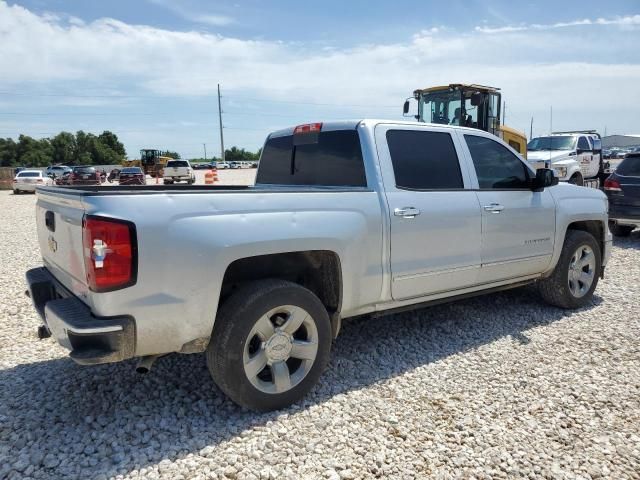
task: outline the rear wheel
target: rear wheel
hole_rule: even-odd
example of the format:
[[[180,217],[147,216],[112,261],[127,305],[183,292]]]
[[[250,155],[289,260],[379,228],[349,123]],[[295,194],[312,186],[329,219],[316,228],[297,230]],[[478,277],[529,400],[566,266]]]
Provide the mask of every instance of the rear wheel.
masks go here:
[[[613,221],[609,221],[609,228],[611,232],[614,236],[624,237],[629,236],[635,227],[628,225],[620,225]]]
[[[596,288],[601,270],[601,253],[599,244],[593,236],[588,232],[576,230],[568,230],[565,239],[560,258],[551,276],[539,282],[539,289],[543,299],[552,305],[562,308],[572,309],[581,307],[589,303]]]
[[[283,408],[302,398],[316,383],[328,362],[331,344],[331,330],[329,316],[324,306],[312,292],[297,284],[280,280],[263,280],[243,286],[225,302],[218,312],[211,341],[206,353],[208,367],[215,382],[235,403],[254,410],[265,411]]]
[[[13,191],[14,196],[15,195],[19,195],[21,192],[19,190],[15,189]]]

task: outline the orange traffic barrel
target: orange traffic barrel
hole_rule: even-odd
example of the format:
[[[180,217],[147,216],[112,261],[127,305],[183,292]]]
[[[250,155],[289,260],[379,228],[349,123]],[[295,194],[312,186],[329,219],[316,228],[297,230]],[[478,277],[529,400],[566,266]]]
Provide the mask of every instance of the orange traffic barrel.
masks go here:
[[[218,180],[217,177],[217,171],[212,169],[208,170],[205,174],[205,184],[214,184],[214,182]]]

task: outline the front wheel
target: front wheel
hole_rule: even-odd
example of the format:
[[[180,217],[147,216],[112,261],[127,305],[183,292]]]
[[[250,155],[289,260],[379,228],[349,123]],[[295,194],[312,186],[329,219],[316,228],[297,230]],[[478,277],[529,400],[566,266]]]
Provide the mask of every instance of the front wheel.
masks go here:
[[[331,344],[331,330],[329,316],[324,306],[313,292],[297,284],[286,281],[273,279],[254,282],[238,289],[221,307],[216,318],[211,341],[206,352],[207,364],[212,377],[221,390],[235,403],[253,410],[266,411],[283,408],[301,399],[317,382],[329,359]]]
[[[551,276],[539,281],[539,290],[544,300],[554,306],[567,309],[575,309],[583,306],[590,302],[598,282],[601,269],[601,253],[599,244],[590,233],[578,230],[568,230],[565,239],[560,258]]]
[[[619,237],[625,237],[629,236],[635,227],[628,225],[620,225],[613,221],[609,221],[609,228],[612,234]]]
[[[569,179],[568,183],[573,184],[579,186],[583,186],[584,184],[584,180],[581,174],[577,173],[576,173]]]

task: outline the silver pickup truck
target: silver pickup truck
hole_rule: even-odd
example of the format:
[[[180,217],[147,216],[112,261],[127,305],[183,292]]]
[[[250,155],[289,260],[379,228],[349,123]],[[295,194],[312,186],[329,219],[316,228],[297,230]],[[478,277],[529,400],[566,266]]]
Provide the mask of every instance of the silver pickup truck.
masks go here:
[[[314,386],[328,362],[333,338],[338,334],[342,319],[418,307],[537,282],[543,300],[559,308],[577,308],[589,303],[611,252],[611,235],[607,226],[607,199],[601,191],[558,183],[550,169],[533,170],[504,142],[477,129],[370,119],[302,125],[270,134],[265,142],[255,186],[38,187],[37,228],[44,266],[27,272],[28,292],[44,322],[39,332],[42,337],[52,334],[78,364],[99,364],[139,357],[138,371],[148,371],[153,360],[163,354],[205,352],[212,379],[232,400],[251,409],[270,410],[295,402]]]

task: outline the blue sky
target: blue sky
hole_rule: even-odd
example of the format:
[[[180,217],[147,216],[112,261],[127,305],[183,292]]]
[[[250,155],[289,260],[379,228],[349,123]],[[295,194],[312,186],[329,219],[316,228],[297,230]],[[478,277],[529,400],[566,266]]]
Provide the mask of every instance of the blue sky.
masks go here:
[[[415,88],[452,82],[472,82],[501,86],[507,104],[506,123],[528,132],[530,119],[534,117],[534,134],[545,134],[549,128],[549,106],[554,108],[554,129],[596,128],[606,133],[640,133],[640,123],[633,109],[640,101],[637,85],[640,79],[640,5],[637,1],[504,2],[457,1],[439,2],[417,1],[324,2],[155,0],[94,2],[64,0],[0,2],[0,130],[1,137],[27,133],[39,138],[65,130],[101,131],[108,128],[119,134],[132,158],[142,146],[176,150],[186,157],[201,156],[204,142],[209,154],[219,152],[216,83],[222,83],[225,144],[257,149],[270,130],[308,121],[364,117],[400,118],[402,102]]]

